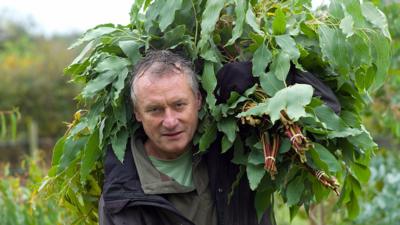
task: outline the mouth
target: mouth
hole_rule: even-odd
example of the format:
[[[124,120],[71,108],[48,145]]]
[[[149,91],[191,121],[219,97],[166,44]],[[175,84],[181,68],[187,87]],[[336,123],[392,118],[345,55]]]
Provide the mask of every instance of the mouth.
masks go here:
[[[179,132],[175,132],[165,133],[162,135],[168,138],[173,138],[171,139],[175,138],[178,138],[180,134],[184,133],[181,131],[177,131]]]

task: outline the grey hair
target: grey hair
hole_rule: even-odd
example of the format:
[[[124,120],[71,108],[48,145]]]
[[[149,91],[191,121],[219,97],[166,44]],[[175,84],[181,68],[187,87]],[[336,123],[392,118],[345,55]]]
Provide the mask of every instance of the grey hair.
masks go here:
[[[194,94],[199,94],[199,86],[196,74],[195,73],[192,68],[192,64],[187,60],[180,56],[167,50],[155,50],[147,53],[145,57],[140,60],[134,67],[132,79],[130,83],[130,90],[131,98],[134,108],[137,102],[137,98],[135,92],[134,87],[139,77],[143,76],[148,69],[157,63],[157,67],[155,69],[151,68],[151,74],[153,75],[162,76],[171,72],[177,70],[189,78],[188,80]]]

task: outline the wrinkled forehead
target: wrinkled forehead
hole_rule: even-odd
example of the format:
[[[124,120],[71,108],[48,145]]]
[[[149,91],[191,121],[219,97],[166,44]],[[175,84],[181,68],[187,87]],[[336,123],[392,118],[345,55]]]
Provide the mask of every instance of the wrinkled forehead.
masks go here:
[[[176,74],[182,74],[185,72],[184,71],[181,65],[177,63],[168,63],[156,62],[152,64],[147,68],[142,71],[137,75],[139,76],[138,78],[142,76],[170,76]]]

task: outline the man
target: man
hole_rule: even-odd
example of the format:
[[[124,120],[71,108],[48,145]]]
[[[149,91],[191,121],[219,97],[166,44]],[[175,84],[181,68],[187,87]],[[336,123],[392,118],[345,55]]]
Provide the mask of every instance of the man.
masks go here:
[[[141,123],[143,129],[137,132],[128,143],[123,164],[119,162],[111,148],[107,152],[105,163],[105,181],[99,207],[99,216],[100,224],[183,224],[210,225],[225,224],[252,225],[258,224],[254,204],[254,194],[250,189],[247,179],[243,177],[236,188],[228,204],[228,195],[239,168],[230,162],[232,158],[231,151],[221,156],[219,138],[205,155],[196,154],[196,146],[192,146],[192,138],[196,131],[198,122],[198,112],[201,106],[201,97],[196,76],[188,62],[179,56],[168,51],[155,51],[150,53],[139,63],[135,67],[134,77],[131,86],[131,94],[136,120]],[[266,213],[259,224],[270,224],[269,217]]]

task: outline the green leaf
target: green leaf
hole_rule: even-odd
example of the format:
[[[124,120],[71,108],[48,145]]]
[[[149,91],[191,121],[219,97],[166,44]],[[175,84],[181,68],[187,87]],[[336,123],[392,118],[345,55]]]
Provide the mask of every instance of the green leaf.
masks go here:
[[[371,136],[368,131],[364,128],[362,128],[362,133],[358,135],[354,136],[347,137],[348,140],[354,145],[362,149],[373,149],[377,148],[377,145],[373,140]]]
[[[359,181],[366,183],[367,183],[371,175],[371,172],[368,166],[357,162],[353,162],[355,163],[351,163],[350,166],[351,170],[356,177],[357,177]]]
[[[278,8],[275,12],[275,16],[273,22],[272,21],[272,26],[273,32],[275,35],[284,34],[286,30],[286,17],[281,8]]]
[[[253,149],[250,153],[248,157],[248,163],[254,165],[264,165],[265,161],[264,163],[264,156],[263,152],[256,149]]]
[[[353,28],[354,24],[354,22],[351,15],[347,14],[346,15],[343,19],[342,19],[340,23],[340,27],[342,30],[342,32],[346,35],[346,39],[354,34]]]
[[[165,2],[165,3],[162,7],[159,16],[159,26],[161,31],[164,32],[166,28],[170,25],[171,25],[174,20],[175,14],[175,12],[181,8],[182,4],[182,0],[169,0]]]
[[[115,78],[124,71],[129,64],[130,64],[128,60],[113,56],[105,59],[99,63],[97,67],[96,66],[96,71],[100,73],[99,76],[92,80],[90,80],[82,92],[82,96],[85,98],[90,98],[94,96],[98,91],[102,90],[109,84],[113,82]]]
[[[329,171],[334,173],[339,171],[340,169],[340,165],[338,161],[334,155],[327,149],[323,146],[318,143],[312,143],[314,144],[314,148],[310,150],[312,151],[316,151],[314,152],[317,153],[319,159],[327,165],[327,168]]]
[[[68,48],[70,49],[74,48],[84,43],[98,38],[106,34],[112,33],[113,32],[117,30],[115,27],[111,27],[110,25],[102,25],[95,28],[88,30],[86,33]]]
[[[207,93],[206,101],[211,111],[212,110],[216,107],[215,106],[216,101],[215,97],[213,93],[217,83],[216,77],[215,76],[214,67],[213,63],[209,62],[205,62],[204,67],[203,75],[202,76],[201,83],[204,89]]]
[[[100,72],[98,73],[110,71],[115,72],[119,72],[131,64],[127,59],[115,56],[110,56],[97,63],[99,64],[95,67],[95,71]]]
[[[52,155],[52,164],[51,162],[52,167],[59,164],[60,159],[62,155],[63,154],[65,141],[67,137],[65,136],[64,136],[58,140],[53,148]]]
[[[278,152],[280,153],[278,154],[282,154],[288,152],[291,148],[291,143],[289,139],[288,138],[284,138],[281,142],[281,144]]]
[[[376,64],[377,70],[374,82],[370,88],[369,90],[375,91],[384,84],[388,74],[388,70],[390,65],[391,59],[390,60],[391,52],[391,48],[390,41],[387,39],[376,33],[372,33],[374,34],[371,34],[371,41],[374,47],[373,50],[374,54],[373,59],[375,66]]]
[[[81,62],[85,55],[91,50],[94,45],[94,41],[90,41],[83,49],[80,53],[73,61],[71,64],[72,65],[76,64]]]
[[[15,113],[11,113],[10,116],[10,120],[11,134],[11,138],[12,140],[16,140],[17,132],[17,115]]]
[[[125,86],[125,81],[127,77],[129,72],[128,68],[124,68],[121,72],[122,73],[118,74],[116,81],[112,85],[115,91],[114,94],[114,99],[112,100],[116,101],[119,98],[121,97],[120,94],[122,90]]]
[[[93,168],[94,165],[96,161],[101,155],[101,150],[99,147],[99,130],[95,130],[91,135],[88,140],[83,151],[83,156],[82,154],[80,173],[80,179],[81,183],[85,183],[87,177]]]
[[[265,170],[263,167],[264,166],[257,166],[250,164],[248,164],[246,168],[247,175],[249,182],[251,190],[253,190],[254,191],[258,186],[266,171]]]
[[[325,105],[320,105],[322,106],[319,106],[314,109],[315,115],[325,127],[331,131],[328,136],[328,138],[348,137],[349,136],[359,135],[361,132],[359,129],[351,128],[336,114],[334,113],[332,109]]]
[[[0,113],[0,119],[1,125],[0,138],[4,138],[5,137],[7,132],[6,123],[6,115],[5,117],[4,113]]]
[[[260,77],[260,84],[262,88],[267,94],[267,95],[272,96],[276,94],[276,92],[277,92],[282,89],[285,88],[285,83],[281,80],[279,80],[271,71],[269,72],[265,74],[265,73],[261,76]]]
[[[233,143],[236,138],[236,133],[238,130],[237,124],[236,123],[236,119],[233,117],[228,117],[226,118],[222,118],[217,124],[218,130],[224,133],[227,137],[230,142]]]
[[[298,176],[291,181],[290,181],[286,190],[287,204],[289,207],[295,205],[299,203],[304,190],[304,185],[302,176]]]
[[[259,224],[261,220],[264,213],[266,213],[268,208],[272,206],[273,202],[273,193],[272,188],[270,189],[260,191],[258,188],[255,196],[255,206],[258,220]]]
[[[85,145],[88,139],[88,136],[84,136],[77,139],[75,140],[70,136],[68,137],[67,137],[65,141],[64,148],[57,171],[58,173],[69,167],[72,161],[76,159],[77,155],[81,152]]]
[[[243,32],[243,28],[244,24],[246,11],[247,9],[247,1],[243,0],[235,0],[235,14],[236,16],[235,25],[232,31],[232,38],[229,40],[225,46],[227,46],[231,45],[241,36]]]
[[[270,116],[272,124],[273,123],[280,118],[280,111],[285,110],[290,119],[296,122],[298,119],[307,115],[305,111],[304,107],[311,102],[313,92],[313,88],[309,85],[305,84],[295,84],[279,91],[271,98],[267,102],[258,104],[257,106],[245,112],[238,114],[238,117],[242,117],[251,115],[255,115],[260,116],[265,114]]]
[[[252,62],[253,66],[252,68],[253,76],[260,76],[263,74],[265,74],[265,70],[269,63],[271,62],[272,56],[271,52],[269,50],[265,44],[263,42],[255,52],[253,56]]]
[[[346,204],[348,212],[349,219],[354,219],[358,216],[360,209],[357,195],[353,192],[351,192],[350,197],[351,200]]]
[[[122,162],[123,162],[124,157],[127,143],[129,136],[129,134],[127,130],[125,129],[121,129],[120,131],[116,133],[117,134],[111,137],[111,144],[114,152],[118,159]]]
[[[228,135],[224,135],[221,142],[221,153],[225,153],[227,151],[233,146],[233,142],[231,142],[227,136]]]
[[[208,150],[209,146],[213,143],[217,136],[217,127],[215,123],[211,123],[213,124],[207,124],[209,125],[206,127],[205,131],[202,135],[199,141],[199,151],[204,151]]]
[[[282,51],[280,51],[274,59],[271,64],[270,73],[271,73],[279,80],[284,82],[290,69],[290,57],[286,52]]]
[[[375,26],[380,29],[386,38],[391,39],[390,33],[389,32],[387,20],[383,12],[382,12],[370,2],[363,2],[361,6],[362,13],[366,20],[367,20]]]
[[[254,12],[253,12],[251,3],[249,3],[248,8],[246,14],[246,22],[257,34],[264,35],[264,33],[260,30],[260,26],[257,21]]]
[[[142,56],[139,50],[143,45],[138,43],[137,41],[129,40],[125,41],[120,41],[118,44],[119,46],[127,57],[128,57],[132,65],[136,65],[136,63],[140,60]]]
[[[214,31],[216,23],[218,20],[220,13],[224,6],[224,0],[207,0],[203,13],[201,21],[201,39],[206,40],[210,40],[211,38],[211,33]]]
[[[290,214],[290,221],[292,222],[294,218],[297,214],[299,209],[300,209],[300,206],[298,205],[294,205],[289,208]]]
[[[349,64],[350,60],[348,49],[348,45],[345,40],[345,38],[342,33],[338,29],[330,28],[323,24],[320,25],[318,30],[320,47],[323,56],[326,60],[330,64],[335,68],[336,68],[341,75],[347,78],[350,68]]]
[[[282,50],[284,52],[288,55],[291,60],[296,60],[300,57],[300,53],[297,47],[296,48],[296,43],[294,39],[289,35],[278,35],[280,36],[276,36],[275,39],[278,45]]]

